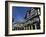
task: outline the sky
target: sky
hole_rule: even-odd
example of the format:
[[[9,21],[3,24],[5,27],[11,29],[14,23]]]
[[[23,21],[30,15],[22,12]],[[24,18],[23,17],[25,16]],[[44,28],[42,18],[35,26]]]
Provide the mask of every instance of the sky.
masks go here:
[[[31,9],[31,7],[19,7],[13,6],[12,9],[12,18],[14,18],[14,21],[17,22],[24,22],[25,21],[24,17],[26,13],[27,10]]]

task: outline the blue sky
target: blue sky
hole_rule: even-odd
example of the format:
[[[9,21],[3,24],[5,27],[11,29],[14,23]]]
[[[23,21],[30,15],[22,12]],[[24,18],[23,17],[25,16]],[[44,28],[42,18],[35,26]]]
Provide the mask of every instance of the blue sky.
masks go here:
[[[13,6],[12,9],[12,17],[14,18],[15,22],[23,22],[24,21],[24,17],[26,13],[27,10],[31,9],[31,7],[19,7]]]

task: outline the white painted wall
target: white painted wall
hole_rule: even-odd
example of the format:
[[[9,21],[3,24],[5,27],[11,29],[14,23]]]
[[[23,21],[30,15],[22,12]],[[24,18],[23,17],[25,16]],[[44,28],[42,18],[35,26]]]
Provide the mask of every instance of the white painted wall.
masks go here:
[[[0,0],[0,37],[5,37],[5,0]],[[40,35],[23,35],[23,36],[14,36],[14,37],[46,37],[46,32],[45,32],[45,34],[40,34]],[[16,0],[16,1],[43,2],[45,3],[45,6],[46,6],[46,0]],[[46,7],[45,7],[45,17],[46,17]],[[45,20],[46,21],[46,19]],[[45,31],[46,31],[46,30]],[[13,37],[13,36],[12,36]]]

